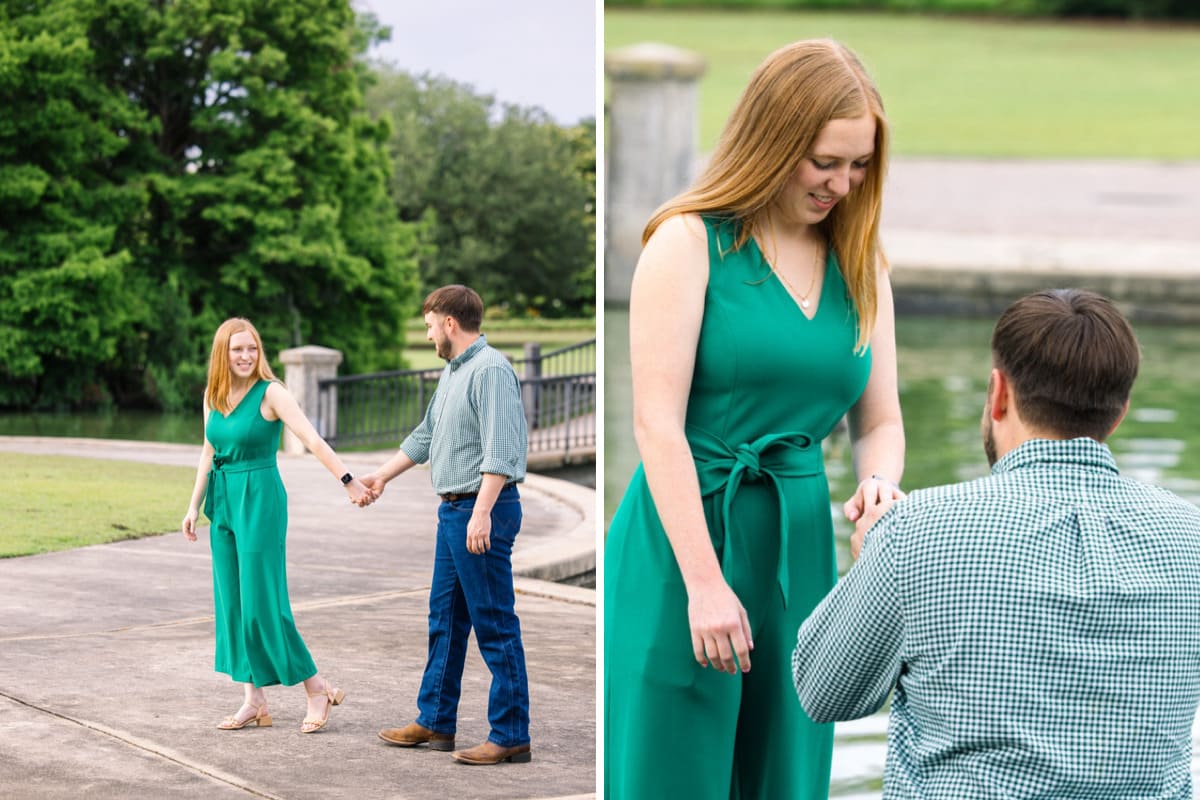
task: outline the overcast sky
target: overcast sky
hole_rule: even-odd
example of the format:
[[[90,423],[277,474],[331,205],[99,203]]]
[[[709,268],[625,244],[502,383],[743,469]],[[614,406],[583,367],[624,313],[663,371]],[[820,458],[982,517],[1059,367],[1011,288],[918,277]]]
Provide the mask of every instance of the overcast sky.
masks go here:
[[[544,108],[559,124],[573,124],[583,118],[596,116],[596,0],[353,0],[356,8],[374,13],[393,32],[390,42],[372,49],[370,56],[413,73],[431,72],[473,86],[477,93],[493,94],[499,102]]]

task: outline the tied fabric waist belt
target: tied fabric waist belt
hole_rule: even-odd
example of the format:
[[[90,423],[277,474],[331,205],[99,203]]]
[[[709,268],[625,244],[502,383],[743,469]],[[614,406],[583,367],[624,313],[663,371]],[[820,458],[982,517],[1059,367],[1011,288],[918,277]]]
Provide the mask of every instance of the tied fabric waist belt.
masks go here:
[[[823,455],[818,441],[804,432],[768,434],[753,441],[732,447],[717,436],[690,425],[686,431],[695,462],[702,496],[708,497],[724,491],[720,514],[716,521],[716,534],[724,553],[722,571],[727,581],[731,581],[732,563],[728,547],[732,503],[744,481],[762,481],[774,486],[779,511],[780,529],[777,580],[785,609],[788,603],[789,569],[787,560],[789,532],[789,517],[780,479],[818,475],[824,472]]]
[[[216,503],[215,496],[219,491],[221,496],[220,502],[224,503],[224,498],[226,486],[225,475],[232,473],[239,473],[272,468],[276,467],[276,457],[273,452],[270,456],[260,458],[234,461],[214,456],[208,477],[208,484],[204,509],[204,514],[210,521],[213,519],[212,510]]]

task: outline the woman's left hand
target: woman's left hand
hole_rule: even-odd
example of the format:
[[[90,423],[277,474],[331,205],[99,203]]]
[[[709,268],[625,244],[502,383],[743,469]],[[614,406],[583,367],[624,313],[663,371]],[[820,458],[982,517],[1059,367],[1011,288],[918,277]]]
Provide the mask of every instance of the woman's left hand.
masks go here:
[[[887,479],[879,476],[873,476],[861,481],[855,493],[846,503],[843,508],[846,517],[857,524],[850,541],[852,557],[857,560],[859,556],[868,530],[889,508],[896,501],[904,498],[905,494],[898,485]]]
[[[906,496],[899,486],[890,480],[882,477],[873,475],[861,481],[852,497],[844,504],[843,509],[846,518],[852,522],[856,522],[869,510],[886,501],[890,506],[891,502],[902,499]]]

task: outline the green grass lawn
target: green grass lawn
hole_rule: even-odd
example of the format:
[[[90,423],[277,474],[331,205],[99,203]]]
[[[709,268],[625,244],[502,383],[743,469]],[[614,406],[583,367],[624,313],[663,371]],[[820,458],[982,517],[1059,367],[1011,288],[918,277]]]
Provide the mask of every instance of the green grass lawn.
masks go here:
[[[194,483],[195,469],[118,461],[0,452],[0,474],[4,474],[4,490],[0,494],[0,557],[21,556],[140,537],[178,530]]]
[[[984,157],[1098,157],[1178,160],[1200,158],[1200,25],[1157,26],[992,20],[905,15],[769,11],[645,11],[605,10],[605,51],[644,41],[657,41],[700,52],[710,63],[700,89],[700,147],[708,152],[753,70],[770,51],[792,40],[827,36],[841,40],[857,52],[880,86],[893,132],[894,152],[903,154]]]
[[[484,320],[482,328],[488,339],[489,344],[516,359],[523,358],[525,342],[536,342],[541,344],[542,354],[596,337],[595,320],[587,319],[527,320]],[[411,369],[442,368],[446,363],[436,355],[433,344],[425,340],[425,328],[423,320],[417,319],[406,322],[405,331],[406,342],[404,356]]]

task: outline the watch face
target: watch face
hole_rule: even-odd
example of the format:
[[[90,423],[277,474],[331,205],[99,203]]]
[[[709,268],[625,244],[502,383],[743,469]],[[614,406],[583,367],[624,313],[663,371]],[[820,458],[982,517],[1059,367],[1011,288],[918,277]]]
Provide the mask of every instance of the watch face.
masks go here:
[[[349,483],[354,479],[351,473],[345,473],[341,478],[341,482],[345,485]]]

